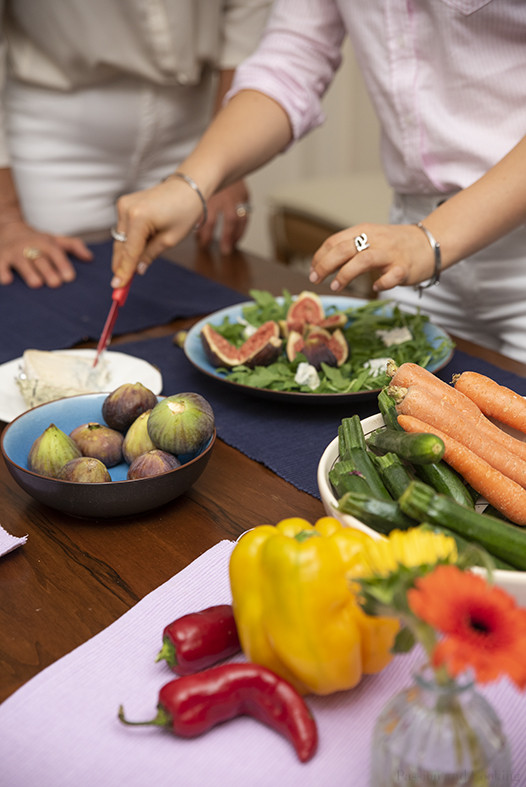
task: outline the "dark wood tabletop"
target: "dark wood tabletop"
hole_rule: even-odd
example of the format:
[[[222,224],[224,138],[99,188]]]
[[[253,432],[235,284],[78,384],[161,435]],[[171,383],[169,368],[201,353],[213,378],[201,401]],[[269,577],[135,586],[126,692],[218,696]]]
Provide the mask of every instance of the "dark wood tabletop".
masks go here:
[[[290,515],[302,516],[313,522],[324,513],[321,501],[299,490],[218,439],[205,472],[189,492],[166,506],[134,517],[104,520],[76,519],[39,504],[19,488],[0,459],[0,522],[13,536],[29,535],[26,545],[0,558],[0,702],[44,668],[112,623],[133,605],[222,539],[233,539],[256,524],[274,523]],[[216,250],[199,251],[191,238],[164,256],[247,295],[251,288],[266,289],[278,296],[285,287],[294,293],[309,287],[305,275],[278,263],[240,252],[221,257]],[[525,377],[526,366],[457,338],[457,347]],[[124,341],[172,334],[197,322],[197,318],[180,320],[142,332],[113,339],[112,347]],[[316,291],[330,293],[327,286]]]

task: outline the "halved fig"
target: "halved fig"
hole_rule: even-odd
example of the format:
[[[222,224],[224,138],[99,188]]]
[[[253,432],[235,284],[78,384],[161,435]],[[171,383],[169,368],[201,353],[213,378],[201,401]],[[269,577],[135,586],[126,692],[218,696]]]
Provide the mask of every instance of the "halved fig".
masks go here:
[[[240,349],[219,334],[211,324],[206,324],[201,331],[200,336],[204,351],[208,359],[213,366],[220,367],[233,367],[242,363]]]
[[[214,366],[223,366],[231,368],[235,366],[244,364],[250,367],[269,365],[278,357],[281,351],[283,342],[279,335],[279,324],[274,321],[268,321],[262,325],[238,348],[223,337],[209,324],[205,325],[201,332],[201,340],[207,357]]]
[[[292,331],[287,341],[286,351],[288,360],[293,361],[298,353],[302,353],[310,364],[319,370],[322,363],[332,366],[341,366],[348,357],[349,351],[347,342],[341,330],[337,329],[331,333],[317,326],[310,326],[305,335],[303,335],[296,331]]]
[[[323,305],[320,298],[317,294],[307,291],[302,291],[289,307],[286,320],[289,331],[294,330],[301,333],[305,324],[320,324],[325,317]]]

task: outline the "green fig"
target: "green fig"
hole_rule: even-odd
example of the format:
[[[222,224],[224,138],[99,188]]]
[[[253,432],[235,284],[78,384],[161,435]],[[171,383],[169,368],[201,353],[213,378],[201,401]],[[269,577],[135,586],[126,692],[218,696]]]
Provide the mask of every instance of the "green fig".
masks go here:
[[[148,434],[147,425],[148,417],[152,410],[147,410],[138,417],[129,428],[124,438],[122,449],[123,457],[128,464],[132,463],[134,459],[143,454],[156,448]]]
[[[209,441],[214,431],[214,416],[212,408],[206,399],[197,393],[182,393],[167,397],[159,402],[153,409],[149,416],[147,424],[148,432],[152,441],[158,448],[179,456],[187,456],[199,453]]]
[[[29,453],[27,463],[28,469],[40,475],[56,478],[61,468],[70,460],[81,456],[81,452],[72,438],[52,423],[33,443]]]
[[[64,465],[59,472],[57,479],[62,480],[80,483],[100,483],[111,482],[111,477],[105,464],[95,457],[82,456],[71,460]]]

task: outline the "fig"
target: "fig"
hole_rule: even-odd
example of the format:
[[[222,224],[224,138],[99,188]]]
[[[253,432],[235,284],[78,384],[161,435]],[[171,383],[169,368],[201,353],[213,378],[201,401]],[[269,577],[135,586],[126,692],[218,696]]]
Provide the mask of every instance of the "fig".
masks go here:
[[[309,328],[306,337],[295,331],[291,332],[288,338],[286,347],[288,360],[292,362],[298,353],[302,353],[311,365],[315,366],[318,371],[321,367],[321,363],[325,363],[330,366],[340,366],[347,360],[349,351],[348,344],[341,330],[337,329],[332,333],[318,327]]]
[[[54,424],[52,422],[40,436],[35,439],[29,452],[27,463],[28,469],[40,475],[56,478],[61,468],[70,460],[81,456],[81,452],[73,439]]]
[[[83,456],[96,458],[102,462],[108,467],[114,466],[122,461],[122,448],[124,437],[121,432],[96,422],[90,422],[77,427],[70,432],[70,436],[75,442],[79,448]]]
[[[57,479],[79,483],[100,483],[111,482],[112,479],[106,466],[103,462],[96,458],[88,456],[82,456],[71,460],[64,465],[59,472]]]
[[[153,408],[157,403],[157,397],[153,392],[138,381],[137,383],[125,383],[109,394],[103,402],[102,411],[103,418],[108,426],[118,431],[125,432],[142,412]]]
[[[139,456],[156,448],[149,435],[147,429],[147,422],[151,410],[147,410],[136,419],[129,428],[124,438],[122,452],[125,460],[129,465]]]
[[[303,329],[306,324],[312,324],[316,325],[321,323],[325,316],[324,309],[321,299],[317,294],[307,291],[303,291],[297,297],[290,306],[287,312],[286,321],[289,332],[293,330],[302,333]]]
[[[206,324],[201,332],[201,342],[208,359],[215,367],[222,366],[229,368],[244,364],[252,368],[256,366],[263,366],[271,363],[278,357],[281,352],[283,342],[280,336],[280,327],[278,322],[270,320],[261,325],[239,348],[227,340],[210,324]]]
[[[156,447],[178,456],[194,455],[200,452],[209,441],[213,433],[215,420],[212,408],[206,399],[197,393],[181,393],[167,397],[159,402],[153,409],[149,416],[147,424],[148,434]]]
[[[127,475],[128,480],[134,480],[153,476],[168,472],[182,465],[177,458],[172,454],[159,449],[153,449],[135,458],[129,467]]]

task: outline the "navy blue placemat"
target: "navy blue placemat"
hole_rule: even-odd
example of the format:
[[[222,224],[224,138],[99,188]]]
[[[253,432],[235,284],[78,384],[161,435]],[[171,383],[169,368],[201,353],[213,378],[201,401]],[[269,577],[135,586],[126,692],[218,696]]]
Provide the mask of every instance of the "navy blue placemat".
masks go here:
[[[0,363],[20,357],[26,349],[52,350],[69,348],[81,341],[98,340],[105,322],[111,303],[111,242],[90,245],[95,259],[89,263],[76,262],[77,279],[73,282],[56,289],[43,288],[31,291],[18,277],[12,285],[0,288]],[[139,331],[180,318],[203,315],[245,300],[245,296],[165,259],[158,259],[144,277],[135,277],[126,304],[120,311],[114,335]]]
[[[378,412],[376,397],[370,399],[337,404],[301,404],[291,399],[283,403],[258,397],[236,389],[198,371],[188,360],[181,349],[173,344],[172,337],[120,344],[118,350],[144,359],[158,367],[163,375],[163,394],[168,395],[188,391],[201,393],[214,408],[218,437],[250,458],[256,460],[299,489],[319,498],[316,476],[318,463],[325,448],[336,436],[341,419],[357,413],[362,419]],[[451,361],[437,375],[449,383],[454,374],[469,370],[484,374],[526,396],[526,379],[456,350]]]

